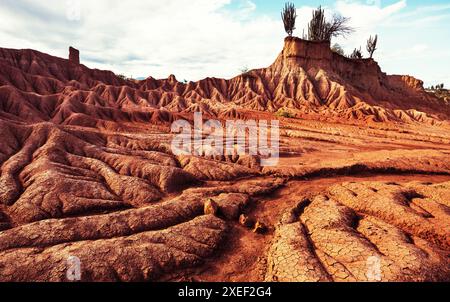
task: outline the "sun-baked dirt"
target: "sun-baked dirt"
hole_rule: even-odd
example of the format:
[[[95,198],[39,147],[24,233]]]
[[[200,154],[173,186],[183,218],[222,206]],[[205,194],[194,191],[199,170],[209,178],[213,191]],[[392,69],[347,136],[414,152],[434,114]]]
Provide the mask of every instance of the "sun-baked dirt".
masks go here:
[[[304,47],[301,41],[288,39],[282,54],[270,68],[253,71],[231,80],[208,79],[195,83],[178,83],[174,77],[164,80],[126,81],[109,72],[89,69],[73,59],[68,61],[30,50],[0,50],[0,281],[67,281],[68,259],[78,257],[81,262],[81,280],[87,281],[450,281],[450,128],[448,124],[449,104],[425,93],[420,81],[407,77],[384,75],[373,60],[351,61],[332,54],[321,44]],[[192,120],[192,112],[199,111],[218,119],[274,119],[279,109],[288,110],[293,118],[281,118],[280,163],[274,167],[261,167],[257,157],[244,156],[202,157],[173,155],[170,146],[173,136],[169,131],[171,122],[181,118]],[[248,225],[241,225],[244,216]]]

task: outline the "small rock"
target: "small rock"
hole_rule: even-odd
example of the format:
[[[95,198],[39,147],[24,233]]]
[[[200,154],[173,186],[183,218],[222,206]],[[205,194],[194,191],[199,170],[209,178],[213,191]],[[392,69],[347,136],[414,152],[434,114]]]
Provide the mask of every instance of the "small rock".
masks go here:
[[[250,199],[246,194],[240,194],[233,193],[229,194],[222,194],[218,196],[215,200],[219,208],[220,213],[226,220],[233,221],[237,221],[244,208],[248,205]]]
[[[256,222],[253,232],[255,233],[262,234],[266,233],[268,229],[267,230],[267,226],[263,223],[258,221],[259,222]]]
[[[38,234],[33,234],[29,235],[29,237],[31,240],[35,240],[39,238],[41,236]]]
[[[218,206],[217,204],[214,200],[210,199],[209,199],[205,202],[204,207],[204,214],[207,215],[212,215],[216,216],[218,212]]]
[[[298,217],[294,211],[290,211],[284,214],[283,215],[281,219],[281,224],[284,225],[288,225],[294,223],[298,221]]]
[[[73,64],[79,65],[80,63],[80,54],[79,50],[76,49],[72,47],[70,47],[69,50],[69,62]]]
[[[240,225],[241,225],[247,228],[252,228],[254,224],[253,223],[249,217],[244,214],[242,214],[241,216],[240,214],[239,221]]]

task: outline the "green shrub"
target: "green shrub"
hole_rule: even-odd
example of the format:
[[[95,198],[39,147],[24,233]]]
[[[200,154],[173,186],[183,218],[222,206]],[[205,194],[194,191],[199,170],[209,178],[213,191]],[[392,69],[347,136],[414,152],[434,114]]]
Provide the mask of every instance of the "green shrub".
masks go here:
[[[277,117],[286,118],[296,118],[296,115],[291,112],[290,112],[285,109],[281,109],[277,111],[276,115]]]

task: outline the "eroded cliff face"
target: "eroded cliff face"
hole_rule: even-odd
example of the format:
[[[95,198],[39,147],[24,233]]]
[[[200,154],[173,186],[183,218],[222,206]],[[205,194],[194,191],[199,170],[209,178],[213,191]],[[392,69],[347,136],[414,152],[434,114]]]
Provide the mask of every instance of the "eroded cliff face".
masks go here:
[[[350,59],[331,51],[329,42],[315,42],[307,41],[296,38],[286,38],[284,49],[275,62],[269,69],[271,74],[281,82],[285,88],[274,95],[278,104],[303,111],[311,103],[314,111],[333,110],[332,115],[339,111],[339,114],[349,118],[366,119],[380,122],[385,121],[423,121],[432,122],[432,120],[447,119],[450,113],[448,106],[442,107],[442,102],[427,94],[423,88],[423,82],[410,76],[385,75],[377,62],[372,59]],[[267,74],[266,70],[260,70],[255,73]],[[306,106],[297,106],[304,103],[306,99],[308,101]],[[290,99],[290,103],[284,104],[283,100]]]

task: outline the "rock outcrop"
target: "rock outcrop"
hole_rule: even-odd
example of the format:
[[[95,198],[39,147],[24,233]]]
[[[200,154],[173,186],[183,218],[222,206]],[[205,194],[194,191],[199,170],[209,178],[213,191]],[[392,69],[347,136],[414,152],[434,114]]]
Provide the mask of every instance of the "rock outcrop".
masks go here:
[[[78,65],[80,64],[80,54],[79,50],[76,49],[72,47],[70,47],[69,50],[69,62],[73,64]]]

